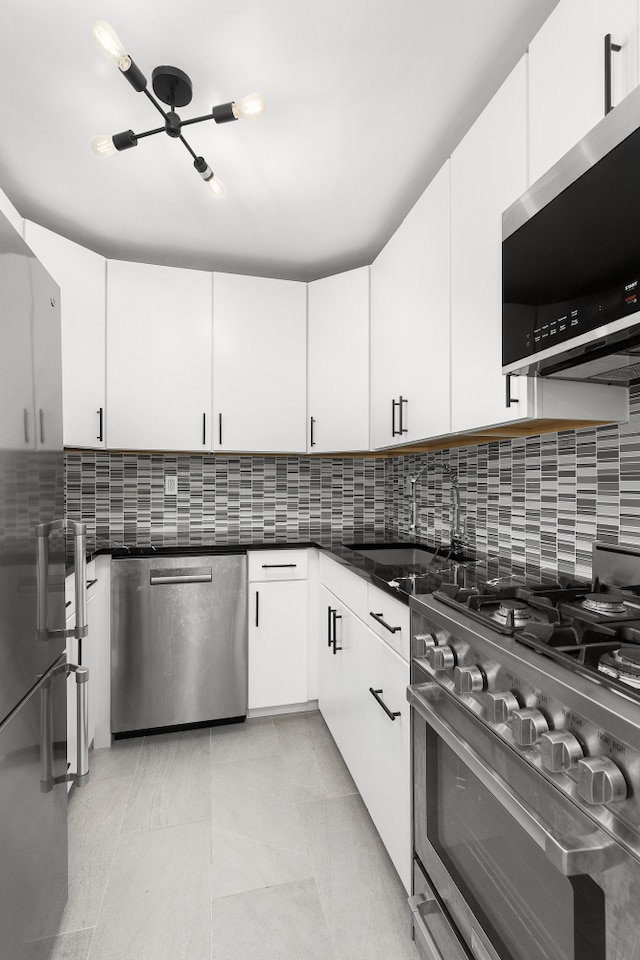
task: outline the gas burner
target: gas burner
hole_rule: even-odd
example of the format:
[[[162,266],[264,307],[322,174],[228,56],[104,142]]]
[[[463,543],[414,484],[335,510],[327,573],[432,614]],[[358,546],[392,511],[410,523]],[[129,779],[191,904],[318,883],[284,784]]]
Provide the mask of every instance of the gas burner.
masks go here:
[[[621,647],[614,651],[604,654],[600,659],[598,665],[599,671],[628,685],[640,689],[640,645],[630,647]]]
[[[531,617],[531,612],[527,603],[513,599],[501,599],[498,608],[492,615],[493,619],[504,625],[511,626],[518,628],[525,626]]]
[[[585,609],[600,614],[608,615],[612,616],[626,613],[626,609],[623,596],[617,592],[610,592],[606,593],[593,593],[585,595],[581,605]]]

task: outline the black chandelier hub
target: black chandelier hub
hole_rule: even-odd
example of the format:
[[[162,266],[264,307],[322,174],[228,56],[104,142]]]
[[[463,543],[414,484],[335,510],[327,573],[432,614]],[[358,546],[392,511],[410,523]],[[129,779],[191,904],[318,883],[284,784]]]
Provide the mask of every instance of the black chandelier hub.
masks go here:
[[[163,102],[171,106],[172,113],[175,107],[182,107],[188,105],[192,99],[192,83],[188,75],[178,68],[166,65],[162,65],[155,68],[152,73],[152,86],[157,97]]]
[[[169,137],[178,138],[181,136],[181,127],[182,123],[178,114],[174,111],[171,111],[166,114],[165,123],[165,130]]]

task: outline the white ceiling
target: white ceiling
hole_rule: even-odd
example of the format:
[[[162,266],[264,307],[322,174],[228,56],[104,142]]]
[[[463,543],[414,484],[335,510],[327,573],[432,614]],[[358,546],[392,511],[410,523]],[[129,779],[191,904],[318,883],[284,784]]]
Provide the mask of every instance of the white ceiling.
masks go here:
[[[307,280],[372,262],[440,166],[522,54],[558,0],[259,0],[46,0],[4,0],[0,12],[4,88],[0,150],[0,185],[22,214],[110,257]],[[213,201],[182,144],[162,133],[110,158],[96,158],[89,145],[93,136],[132,129],[137,133],[163,124],[147,97],[137,93],[93,44],[90,27],[98,19],[108,20],[150,82],[153,67],[171,63],[192,77],[193,103],[179,111],[183,119],[208,113],[214,104],[229,102],[257,89],[266,98],[266,113],[259,121],[192,125],[183,133],[226,185],[226,198]]]

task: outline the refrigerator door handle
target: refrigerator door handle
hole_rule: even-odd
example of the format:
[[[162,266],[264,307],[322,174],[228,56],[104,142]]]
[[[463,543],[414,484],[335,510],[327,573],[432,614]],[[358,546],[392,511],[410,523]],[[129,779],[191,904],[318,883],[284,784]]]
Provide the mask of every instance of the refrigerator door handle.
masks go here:
[[[88,635],[86,583],[86,524],[66,519],[61,519],[36,525],[37,556],[36,561],[36,588],[37,592],[36,623],[38,638],[45,640],[60,637],[74,637],[80,640]],[[48,624],[49,562],[49,538],[51,531],[71,530],[74,538],[74,568],[76,623],[74,628],[50,630]]]
[[[76,713],[77,735],[77,773],[69,775],[78,787],[84,786],[89,781],[89,743],[88,720],[88,688],[89,668],[74,664],[67,664],[68,672],[75,672],[76,688]]]

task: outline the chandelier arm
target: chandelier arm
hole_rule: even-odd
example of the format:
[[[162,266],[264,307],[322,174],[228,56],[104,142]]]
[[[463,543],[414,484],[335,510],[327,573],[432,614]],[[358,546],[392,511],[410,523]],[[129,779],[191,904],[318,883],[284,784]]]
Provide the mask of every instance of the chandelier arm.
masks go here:
[[[137,139],[142,139],[140,138],[151,136],[165,131],[165,127],[163,126],[161,127],[152,129],[145,132],[141,133],[135,135]]]
[[[208,120],[214,119],[214,115],[210,113],[205,115],[204,115],[187,120],[181,120],[181,126],[184,126],[193,124]]]
[[[197,155],[193,150],[184,137],[180,134],[179,138],[193,158],[194,160],[198,159]]]
[[[166,113],[157,101],[149,91],[145,87],[144,92],[147,97],[154,106],[162,115],[166,119],[167,114]]]

